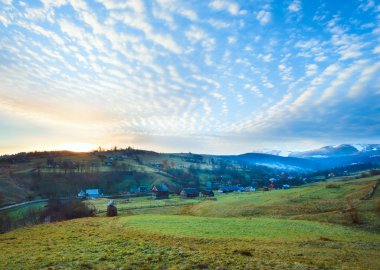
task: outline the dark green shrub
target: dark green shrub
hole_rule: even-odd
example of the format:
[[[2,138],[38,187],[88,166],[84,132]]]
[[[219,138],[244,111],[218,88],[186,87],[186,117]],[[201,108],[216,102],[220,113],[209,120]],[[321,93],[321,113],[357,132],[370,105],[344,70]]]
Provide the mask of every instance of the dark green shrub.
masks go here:
[[[50,221],[59,221],[72,219],[84,217],[90,217],[95,215],[95,208],[91,206],[86,205],[82,200],[74,199],[70,200],[66,202],[59,201],[61,200],[54,198],[49,200],[45,210],[41,214],[40,218],[43,222],[46,218]]]
[[[340,188],[340,185],[332,183],[328,184],[327,183],[326,188]]]

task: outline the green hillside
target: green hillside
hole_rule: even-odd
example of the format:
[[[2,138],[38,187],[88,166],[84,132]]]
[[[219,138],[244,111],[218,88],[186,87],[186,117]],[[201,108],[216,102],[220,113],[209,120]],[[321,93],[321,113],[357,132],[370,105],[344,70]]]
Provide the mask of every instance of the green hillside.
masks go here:
[[[378,234],[373,234],[350,228],[303,221],[286,221],[263,218],[244,219],[236,218],[205,218],[182,216],[142,215],[128,217],[106,218],[88,218],[15,230],[0,236],[1,260],[3,269],[258,269],[378,269],[379,262],[380,238]]]
[[[380,198],[378,189],[372,198],[365,200],[359,199],[366,195],[377,179],[373,177],[361,179],[320,183],[294,189],[251,193],[218,194],[215,201],[202,201],[193,205],[194,200],[183,200],[186,205],[170,206],[163,204],[150,209],[147,199],[141,198],[124,205],[119,201],[120,216],[112,218],[103,217],[85,218],[62,222],[38,225],[19,229],[0,235],[0,252],[1,269],[339,269],[372,270],[379,269],[380,235],[379,227],[380,221],[379,208]],[[348,204],[357,211],[360,219],[359,224],[353,224],[347,209]],[[104,199],[89,201],[100,210],[104,209],[106,203]],[[135,209],[139,204],[141,209]]]
[[[347,225],[353,223],[350,214],[347,210],[352,206],[358,211],[360,222],[362,227],[373,228],[380,228],[380,218],[375,214],[375,210],[380,201],[379,190],[375,194],[373,200],[362,200],[379,178],[378,176],[358,179],[346,180],[324,183],[317,183],[287,190],[278,190],[267,192],[246,193],[234,194],[224,194],[217,197],[217,201],[208,201],[189,208],[187,213],[193,215],[218,217],[261,216],[294,219],[312,220],[333,223],[343,224]]]
[[[57,196],[62,197],[75,196],[81,189],[98,188],[105,194],[113,194],[126,193],[137,188],[142,185],[151,186],[155,184],[164,183],[169,186],[171,192],[178,192],[184,187],[206,187],[207,181],[216,181],[220,184],[224,178],[226,183],[250,185],[259,178],[263,181],[273,176],[274,172],[267,168],[253,165],[242,170],[241,164],[224,160],[218,156],[198,155],[189,153],[181,154],[168,154],[139,150],[129,149],[122,150],[82,153],[76,153],[67,151],[22,153],[7,157],[0,157],[0,206],[22,201]]]

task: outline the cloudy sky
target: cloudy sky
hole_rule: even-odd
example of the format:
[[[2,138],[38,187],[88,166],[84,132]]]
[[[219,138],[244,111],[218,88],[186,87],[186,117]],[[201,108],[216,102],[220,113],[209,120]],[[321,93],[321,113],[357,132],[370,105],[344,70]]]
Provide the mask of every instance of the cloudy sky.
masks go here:
[[[0,0],[0,154],[29,150],[54,149],[87,150],[102,146],[129,146],[165,152],[242,153],[264,148],[290,150],[298,150],[340,143],[380,143],[380,4],[374,0],[319,0],[311,1],[289,0],[181,0],[92,0],[50,0],[32,1]]]

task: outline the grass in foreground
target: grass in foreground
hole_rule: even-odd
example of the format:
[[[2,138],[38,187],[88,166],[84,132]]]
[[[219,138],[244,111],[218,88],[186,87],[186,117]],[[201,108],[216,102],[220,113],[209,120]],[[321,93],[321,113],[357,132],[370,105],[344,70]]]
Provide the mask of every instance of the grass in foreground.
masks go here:
[[[136,216],[109,218],[87,218],[20,229],[0,235],[0,269],[367,269],[378,269],[380,262],[378,255],[380,250],[380,239],[378,235],[339,226],[328,226],[313,222],[285,221],[269,219],[213,218],[209,219],[205,218],[182,216],[142,215]]]
[[[246,239],[266,241],[297,241],[301,238],[304,240],[317,240],[321,238],[327,238],[342,241],[350,241],[354,239],[362,241],[370,241],[377,240],[380,244],[380,234],[371,233],[348,227],[343,226],[326,224],[315,222],[296,220],[290,220],[270,218],[221,218],[165,215],[136,215],[122,218],[119,221],[126,226],[146,231],[152,233],[157,233],[179,237],[217,238],[238,239]]]
[[[321,183],[296,189],[248,194],[230,194],[217,196],[218,201],[206,201],[193,206],[186,205],[129,210],[123,213],[138,213],[142,215],[121,216],[114,218],[86,218],[19,229],[0,236],[0,269],[175,269],[340,269],[371,270],[379,269],[380,238],[379,229],[375,229],[380,220],[373,210],[380,198],[378,190],[372,200],[364,201],[359,199],[368,192],[375,179],[365,179],[334,182],[337,188],[326,188],[327,183]],[[354,203],[366,224],[358,226],[342,226],[347,220],[342,211],[350,203]],[[106,201],[98,200],[99,206],[106,206]],[[133,203],[139,204],[145,202],[137,200]],[[197,216],[186,216],[186,212]]]

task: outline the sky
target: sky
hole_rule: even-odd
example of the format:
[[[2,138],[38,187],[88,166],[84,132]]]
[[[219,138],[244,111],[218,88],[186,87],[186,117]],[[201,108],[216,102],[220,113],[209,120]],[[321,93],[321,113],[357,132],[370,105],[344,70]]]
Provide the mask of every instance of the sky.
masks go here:
[[[318,0],[312,1],[290,0],[182,0],[124,0],[52,0],[30,1],[0,0],[0,155],[23,151],[67,149],[81,151],[94,149],[98,147],[126,146],[163,152],[189,152],[219,154],[233,154],[257,151],[263,149],[304,150],[327,145],[345,143],[380,143],[380,2],[373,0]]]

